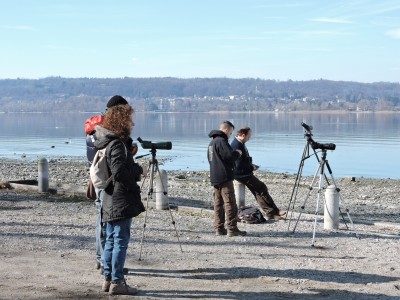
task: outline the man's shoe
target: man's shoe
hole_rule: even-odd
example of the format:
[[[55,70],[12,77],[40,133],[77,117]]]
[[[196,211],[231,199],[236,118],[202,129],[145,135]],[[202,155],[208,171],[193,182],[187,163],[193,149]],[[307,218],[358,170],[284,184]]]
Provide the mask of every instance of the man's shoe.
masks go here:
[[[220,228],[222,229],[217,229],[216,232],[216,236],[223,236],[227,235],[227,230],[224,228]]]
[[[129,269],[127,268],[123,268],[123,274],[126,275],[129,273]]]
[[[100,275],[104,275],[104,267],[101,265],[99,269],[99,271]]]
[[[109,292],[111,284],[111,278],[105,278],[105,279],[102,285],[102,291],[105,292]]]
[[[130,286],[126,284],[125,279],[123,282],[119,283],[111,283],[109,291],[110,296],[111,295],[135,295],[139,292],[138,291],[136,288],[130,287]]]
[[[241,231],[238,229],[234,229],[236,230],[228,230],[227,235],[229,236],[227,237],[242,236],[246,236],[247,234],[247,232],[245,231]]]
[[[100,269],[101,265],[101,263],[100,262],[96,260],[96,264],[95,267],[96,269]]]

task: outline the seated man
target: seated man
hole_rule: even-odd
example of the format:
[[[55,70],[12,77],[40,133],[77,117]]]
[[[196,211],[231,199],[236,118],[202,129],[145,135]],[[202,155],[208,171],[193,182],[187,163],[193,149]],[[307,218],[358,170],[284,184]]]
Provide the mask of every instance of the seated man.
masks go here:
[[[254,165],[245,144],[251,137],[252,132],[250,127],[245,127],[238,130],[235,139],[231,143],[232,150],[241,150],[242,154],[240,158],[235,161],[234,179],[246,185],[255,197],[258,203],[266,215],[267,219],[272,220],[281,220],[286,213],[287,212],[281,212],[274,202],[268,191],[266,184],[259,180],[253,173],[253,171],[257,170],[258,166]]]

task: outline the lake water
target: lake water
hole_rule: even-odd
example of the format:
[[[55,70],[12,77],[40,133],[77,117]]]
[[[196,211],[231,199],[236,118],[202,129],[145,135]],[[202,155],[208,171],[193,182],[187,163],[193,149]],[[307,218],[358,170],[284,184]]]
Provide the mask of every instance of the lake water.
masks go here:
[[[296,174],[307,142],[301,122],[313,126],[313,139],[320,143],[336,143],[336,150],[327,152],[327,157],[334,176],[338,178],[351,176],[362,177],[400,179],[400,160],[398,154],[400,147],[400,113],[330,113],[324,112],[306,113],[227,113],[135,113],[135,126],[132,136],[136,141],[137,137],[154,142],[171,141],[173,145],[172,150],[157,150],[157,157],[166,161],[162,168],[169,170],[208,170],[208,163],[206,157],[207,146],[210,141],[207,134],[213,129],[217,129],[221,120],[227,119],[233,122],[237,128],[248,125],[253,129],[253,138],[246,144],[254,162],[261,166],[261,170],[282,173]],[[41,157],[66,156],[85,159],[85,150],[84,121],[93,114],[19,114],[2,113],[0,117],[0,157],[35,160]],[[318,167],[317,159],[313,156],[304,162],[303,175],[313,175]],[[139,148],[138,155],[148,154],[149,150]],[[148,156],[140,160],[148,160]]]

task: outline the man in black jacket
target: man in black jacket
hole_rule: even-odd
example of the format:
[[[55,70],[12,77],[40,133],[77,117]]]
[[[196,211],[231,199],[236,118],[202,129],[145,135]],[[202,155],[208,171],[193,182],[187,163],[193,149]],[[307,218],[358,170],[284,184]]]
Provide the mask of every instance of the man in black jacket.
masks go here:
[[[259,180],[253,173],[253,171],[257,170],[258,166],[253,164],[245,143],[251,138],[252,132],[249,127],[245,127],[238,130],[235,139],[231,143],[232,150],[242,150],[242,155],[235,163],[234,179],[246,185],[255,197],[257,201],[269,220],[281,220],[285,214],[285,212],[281,212],[274,202],[268,191],[266,184]]]
[[[233,184],[233,172],[235,160],[239,158],[242,153],[238,150],[233,151],[228,142],[229,138],[233,132],[234,126],[230,121],[223,121],[220,125],[219,130],[213,130],[209,133],[209,137],[213,138],[208,147],[208,159],[210,166],[210,181],[214,188],[214,226],[216,230],[216,235],[241,236],[247,235],[245,231],[240,231],[237,227],[237,216],[238,210],[236,202]],[[225,213],[226,217],[227,229],[225,229]]]

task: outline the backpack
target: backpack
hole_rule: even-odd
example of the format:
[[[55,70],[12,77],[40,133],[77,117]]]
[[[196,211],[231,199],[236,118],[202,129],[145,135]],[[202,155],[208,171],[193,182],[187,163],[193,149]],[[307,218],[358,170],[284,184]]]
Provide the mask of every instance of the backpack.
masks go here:
[[[101,125],[103,123],[104,117],[103,115],[96,115],[98,116],[93,116],[89,118],[85,121],[84,130],[85,128],[85,133],[90,135],[95,129],[96,124],[97,125]]]
[[[86,135],[86,153],[89,166],[92,164],[94,157],[97,151],[97,150],[94,145],[95,139],[96,141],[95,131],[95,127],[96,125],[100,125],[103,123],[104,117],[103,115],[96,115],[98,116],[93,116],[89,118],[85,121],[84,128]]]
[[[105,148],[98,150],[95,155],[92,163],[90,167],[90,178],[94,187],[98,189],[103,189],[107,188],[111,181],[112,181],[113,177],[110,171],[107,161],[107,149],[109,149],[111,145],[115,143],[119,139],[117,139],[110,142]]]
[[[259,209],[255,207],[245,206],[239,208],[238,213],[238,218],[240,222],[252,224],[256,224],[263,223],[267,221]]]

